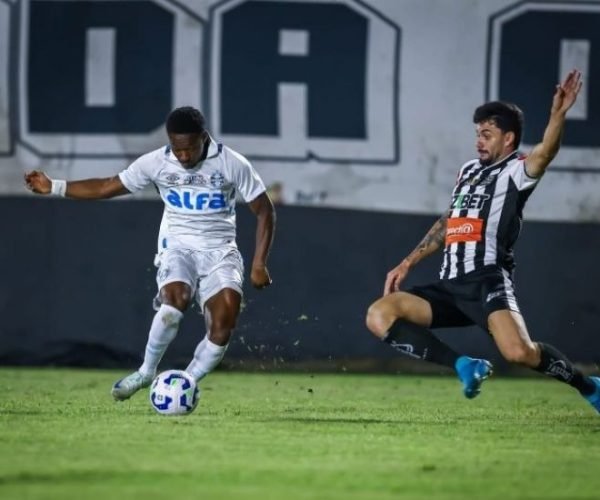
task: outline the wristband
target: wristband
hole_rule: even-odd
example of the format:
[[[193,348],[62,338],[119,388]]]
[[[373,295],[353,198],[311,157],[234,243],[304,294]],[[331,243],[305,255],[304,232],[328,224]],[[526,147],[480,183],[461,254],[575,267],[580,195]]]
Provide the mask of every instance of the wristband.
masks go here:
[[[51,194],[56,196],[65,197],[66,195],[67,181],[65,180],[56,180],[52,179],[51,182]]]

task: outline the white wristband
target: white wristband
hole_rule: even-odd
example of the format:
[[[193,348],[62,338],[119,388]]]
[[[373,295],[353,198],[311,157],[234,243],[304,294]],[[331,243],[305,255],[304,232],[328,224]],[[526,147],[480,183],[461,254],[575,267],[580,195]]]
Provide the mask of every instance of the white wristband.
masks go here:
[[[65,197],[66,195],[67,181],[65,180],[56,180],[52,179],[51,182],[51,194],[56,196]]]

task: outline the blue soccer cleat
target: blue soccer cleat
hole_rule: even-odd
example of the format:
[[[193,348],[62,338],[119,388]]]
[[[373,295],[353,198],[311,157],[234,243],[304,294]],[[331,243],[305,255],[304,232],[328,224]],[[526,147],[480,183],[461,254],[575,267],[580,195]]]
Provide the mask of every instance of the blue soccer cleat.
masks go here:
[[[600,377],[589,377],[590,381],[595,385],[595,390],[592,394],[583,396],[600,414]]]
[[[467,356],[460,356],[455,363],[455,368],[459,378],[463,384],[463,392],[466,398],[471,399],[480,394],[482,382],[492,374],[492,366],[489,361],[482,359],[471,358]]]

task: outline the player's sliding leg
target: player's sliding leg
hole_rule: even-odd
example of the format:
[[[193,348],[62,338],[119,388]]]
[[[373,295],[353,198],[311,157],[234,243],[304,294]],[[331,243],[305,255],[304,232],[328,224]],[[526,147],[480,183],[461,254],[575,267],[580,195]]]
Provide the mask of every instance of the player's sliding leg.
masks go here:
[[[116,382],[110,392],[115,400],[124,400],[128,399],[139,390],[150,385],[156,374],[158,365],[169,345],[175,337],[178,331],[180,323],[183,317],[183,312],[187,307],[191,293],[191,288],[184,282],[174,282],[166,285],[162,288],[160,294],[162,303],[155,315],[150,329],[143,362],[139,369]]]
[[[185,370],[198,382],[218,366],[225,354],[232,332],[235,327],[240,308],[241,296],[239,292],[230,288],[224,288],[207,300],[204,307],[209,334],[197,345],[193,359]]]
[[[562,353],[553,346],[545,343],[537,342],[535,344],[540,353],[539,362],[536,366],[531,366],[534,370],[551,377],[561,382],[566,383],[573,387],[600,413],[600,379],[597,377],[590,377],[586,376]]]
[[[491,314],[488,320],[489,328],[500,351],[507,361],[527,366],[542,374],[549,376],[574,388],[600,413],[600,378],[585,376],[566,356],[551,345],[540,342],[535,342],[531,340],[522,316],[518,313],[507,310],[499,310]]]
[[[367,312],[367,326],[372,333],[400,352],[411,357],[431,362],[449,367],[455,370],[463,385],[463,391],[465,396],[470,399],[476,397],[480,392],[482,382],[492,374],[492,366],[488,361],[460,355],[449,346],[436,337],[427,327],[432,323],[432,312],[431,305],[424,299],[405,292],[398,292],[386,296],[373,303]]]
[[[401,320],[396,320],[382,339],[398,351],[414,358],[446,366],[454,369],[462,383],[464,396],[471,399],[477,396],[480,392],[481,384],[492,374],[492,364],[486,360],[473,358],[459,354],[440,340],[427,328]]]

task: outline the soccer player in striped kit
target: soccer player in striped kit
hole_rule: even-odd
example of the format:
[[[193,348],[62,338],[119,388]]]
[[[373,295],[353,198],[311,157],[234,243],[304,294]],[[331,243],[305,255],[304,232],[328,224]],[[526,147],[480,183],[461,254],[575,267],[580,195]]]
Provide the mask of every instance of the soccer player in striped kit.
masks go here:
[[[556,88],[550,111],[550,117],[541,142],[534,147],[527,157],[518,153],[523,123],[523,113],[514,103],[490,102],[476,108],[473,119],[476,126],[478,158],[464,164],[459,172],[448,211],[435,223],[418,246],[387,275],[383,296],[369,307],[366,322],[370,331],[399,351],[412,357],[448,366],[456,370],[467,398],[477,397],[482,383],[491,373],[492,367],[488,361],[461,355],[433,335],[429,329],[477,325],[490,333],[503,357],[510,362],[524,365],[574,387],[600,413],[600,378],[584,376],[557,348],[545,343],[532,341],[518,305],[513,286],[513,246],[519,235],[524,205],[559,150],[566,114],[575,102],[581,87],[581,73],[574,69]],[[412,267],[424,258],[443,248],[443,261],[438,282],[401,291],[399,287]]]
[[[244,270],[242,258],[236,244],[236,222],[235,211],[236,193],[242,197],[257,218],[256,243],[250,276],[253,286],[260,289],[270,285],[271,279],[266,265],[274,234],[275,212],[262,180],[245,157],[214,140],[206,130],[204,117],[196,108],[182,107],[171,112],[165,121],[169,144],[139,158],[115,177],[74,181],[51,179],[42,172],[35,171],[25,175],[25,184],[34,193],[55,195],[78,199],[106,199],[138,191],[149,185],[154,185],[165,205],[158,240],[158,251],[156,256],[158,293],[154,302],[156,314],[150,328],[143,364],[135,371],[115,383],[110,393],[117,400],[124,400],[152,382],[163,354],[176,335],[185,311],[195,299],[205,317],[207,334],[197,346],[186,371],[198,381],[215,368],[223,358],[240,311]]]

